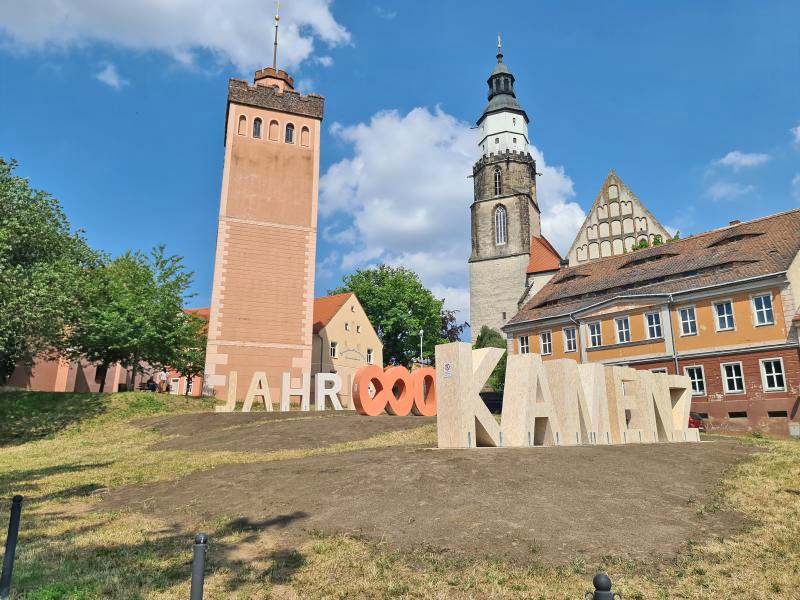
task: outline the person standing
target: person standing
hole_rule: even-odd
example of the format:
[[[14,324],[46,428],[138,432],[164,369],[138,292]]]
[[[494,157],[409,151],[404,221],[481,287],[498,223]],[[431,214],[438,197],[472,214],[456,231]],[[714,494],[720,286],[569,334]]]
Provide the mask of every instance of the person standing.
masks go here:
[[[162,370],[159,374],[159,393],[165,393],[167,384],[167,378],[168,376],[166,368],[162,368]]]

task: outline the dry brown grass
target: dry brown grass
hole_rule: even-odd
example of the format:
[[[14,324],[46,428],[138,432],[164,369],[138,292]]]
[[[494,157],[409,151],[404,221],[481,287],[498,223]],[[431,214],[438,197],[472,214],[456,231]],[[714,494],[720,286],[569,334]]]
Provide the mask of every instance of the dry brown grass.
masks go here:
[[[261,535],[246,523],[221,519],[213,526],[206,587],[206,599],[315,598],[581,598],[595,569],[607,569],[623,597],[648,599],[800,598],[800,442],[752,440],[768,450],[734,469],[720,486],[714,503],[698,508],[698,522],[704,513],[722,508],[739,511],[755,525],[747,531],[728,539],[689,544],[680,556],[668,563],[637,564],[609,557],[600,564],[585,564],[580,557],[557,569],[536,564],[536,548],[531,549],[531,565],[523,566],[480,560],[455,560],[430,548],[403,554],[377,543],[347,537],[320,535],[292,551],[264,551],[258,560],[236,561],[237,550],[259,540]],[[222,464],[288,459],[365,448],[435,443],[435,427],[427,426],[319,449],[265,453],[149,451],[146,447],[164,437],[126,424],[133,416],[207,409],[209,404],[147,395],[116,394],[103,398],[103,408],[44,436],[0,449],[0,494],[23,493],[26,497],[14,585],[18,597],[29,600],[153,598],[163,600],[184,599],[188,594],[190,541],[185,534],[149,517],[133,513],[104,513],[92,511],[99,490],[178,477]]]

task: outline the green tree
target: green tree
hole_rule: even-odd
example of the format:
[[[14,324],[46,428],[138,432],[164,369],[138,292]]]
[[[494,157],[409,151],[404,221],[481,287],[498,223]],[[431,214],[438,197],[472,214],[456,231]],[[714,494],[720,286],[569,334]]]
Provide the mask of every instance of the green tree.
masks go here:
[[[334,294],[350,292],[355,294],[384,345],[383,353],[385,361],[408,365],[420,354],[420,341],[419,332],[423,329],[423,358],[433,358],[435,345],[458,339],[466,324],[458,324],[453,311],[443,310],[444,300],[436,298],[421,282],[414,272],[403,267],[393,267],[383,264],[375,268],[359,270],[343,278],[343,285],[328,292]]]
[[[204,371],[207,338],[206,333],[207,323],[193,315],[189,315],[189,319],[184,320],[179,344],[175,354],[168,365],[190,381],[196,376],[201,375]],[[189,388],[188,382],[184,394],[188,396]]]
[[[481,329],[473,347],[477,349],[491,347],[500,348],[506,350],[507,346],[506,340],[501,333],[496,330],[484,325]],[[501,358],[487,382],[490,387],[496,391],[503,391],[504,387],[507,357],[505,353]]]
[[[147,256],[139,252],[128,252],[92,272],[87,295],[87,307],[80,321],[71,331],[70,344],[73,356],[106,366],[118,362],[131,370],[131,382],[135,381],[136,372],[142,360],[154,366],[170,365],[182,361],[181,353],[186,349],[198,346],[196,317],[184,313],[182,309],[193,274],[184,270],[181,256],[166,256],[164,246],[158,246]]]
[[[35,356],[62,354],[67,347],[68,333],[82,313],[85,283],[88,275],[97,264],[98,256],[88,246],[80,233],[70,231],[69,223],[58,201],[46,192],[32,189],[27,180],[14,174],[17,165],[16,161],[7,162],[0,157],[0,385],[7,381],[18,364],[30,365]]]

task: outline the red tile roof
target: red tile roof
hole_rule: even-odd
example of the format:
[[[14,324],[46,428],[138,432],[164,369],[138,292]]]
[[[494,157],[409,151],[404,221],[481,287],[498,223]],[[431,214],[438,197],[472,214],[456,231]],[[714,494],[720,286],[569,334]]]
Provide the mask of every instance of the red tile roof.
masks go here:
[[[531,251],[530,260],[527,269],[528,274],[557,270],[560,268],[561,258],[558,252],[554,249],[547,239],[543,237],[532,237],[531,242]]]
[[[330,296],[315,298],[314,302],[313,319],[313,330],[315,333],[327,325],[344,304],[353,294],[351,292]]]
[[[192,314],[205,321],[208,322],[210,318],[210,308],[191,308],[189,309],[184,309],[184,313],[188,314]]]
[[[683,292],[698,288],[732,283],[740,280],[785,272],[800,250],[800,209],[786,212],[722,228],[658,246],[561,269],[519,312],[508,325],[569,314],[610,299],[643,294],[667,294]]]

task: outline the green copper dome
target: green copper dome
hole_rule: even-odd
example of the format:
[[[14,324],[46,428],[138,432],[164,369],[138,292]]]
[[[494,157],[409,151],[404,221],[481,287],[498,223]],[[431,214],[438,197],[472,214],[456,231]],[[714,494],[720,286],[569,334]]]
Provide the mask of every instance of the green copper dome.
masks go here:
[[[514,83],[515,79],[507,65],[502,62],[503,54],[498,52],[497,58],[498,62],[487,81],[489,87],[488,92],[488,97],[489,101],[477,123],[479,124],[490,114],[503,111],[508,111],[515,112],[523,116],[528,123],[528,118],[525,112],[520,106],[517,101],[514,90]]]

